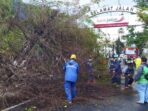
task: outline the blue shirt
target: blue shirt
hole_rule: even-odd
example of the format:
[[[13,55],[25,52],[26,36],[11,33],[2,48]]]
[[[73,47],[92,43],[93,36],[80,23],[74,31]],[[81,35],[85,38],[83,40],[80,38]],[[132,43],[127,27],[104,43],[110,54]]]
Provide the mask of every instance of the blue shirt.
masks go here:
[[[92,73],[93,71],[93,66],[92,62],[88,61],[86,63],[86,68],[88,73]]]
[[[67,81],[76,82],[77,80],[77,78],[79,70],[79,64],[74,60],[69,60],[69,61],[65,63],[63,68],[65,73],[65,81]]]

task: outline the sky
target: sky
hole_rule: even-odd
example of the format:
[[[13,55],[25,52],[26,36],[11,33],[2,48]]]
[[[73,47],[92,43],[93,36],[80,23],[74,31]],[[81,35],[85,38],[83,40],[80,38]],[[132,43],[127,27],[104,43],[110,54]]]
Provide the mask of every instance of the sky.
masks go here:
[[[114,6],[120,6],[118,5],[124,6],[128,6],[132,7],[136,5],[136,3],[132,0],[99,0],[102,2],[98,2],[100,3],[95,5],[95,6],[93,5],[93,8],[95,11],[94,7],[99,8]],[[107,13],[101,14],[97,16],[95,16],[95,19],[100,18],[108,18],[117,16],[119,17],[124,16],[124,17],[129,23],[130,24],[142,24],[142,22],[139,22],[139,17],[138,19],[137,15],[132,15],[129,13],[123,13],[123,15],[121,15],[121,12],[113,12],[115,13],[111,12],[113,13]],[[118,31],[120,27],[113,27],[109,28],[102,28],[100,29],[104,35],[102,36],[104,36],[108,39],[113,40],[111,41],[115,41],[119,36],[124,35],[128,33],[127,30],[127,28],[126,27],[122,27],[123,31],[123,33],[119,35]],[[84,5],[88,4],[86,5],[91,4],[89,5],[93,4],[91,2],[93,0],[45,0],[48,1],[62,1],[66,2],[65,1],[78,3],[80,3],[76,5]],[[136,29],[136,30],[141,32],[142,30],[141,26],[137,26]],[[23,1],[28,3],[31,0],[23,0]],[[95,31],[99,30],[99,29],[95,29]]]
[[[115,5],[121,4],[128,5],[135,5],[133,1],[134,0],[99,0],[102,2],[99,3],[100,5],[101,6],[114,4]],[[66,1],[71,2],[76,2],[80,4],[81,5],[90,4],[92,0],[45,0],[48,1],[63,1],[68,2]],[[23,0],[23,1],[28,3],[28,2],[32,0]],[[43,0],[39,0],[37,1],[41,1]]]

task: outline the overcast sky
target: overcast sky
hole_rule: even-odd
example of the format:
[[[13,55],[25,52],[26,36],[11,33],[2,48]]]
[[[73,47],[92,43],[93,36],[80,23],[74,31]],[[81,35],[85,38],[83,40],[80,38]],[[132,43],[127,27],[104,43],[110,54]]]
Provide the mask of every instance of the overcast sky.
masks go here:
[[[136,4],[132,1],[134,0],[99,0],[102,2],[98,3],[102,6],[103,5],[114,5],[112,4],[116,5],[120,5],[118,4],[125,5],[134,5]],[[90,4],[92,0],[45,0],[48,1],[65,1],[74,2],[74,1],[81,4],[82,5],[86,4]],[[28,2],[32,0],[23,0],[23,1],[28,3]],[[39,0],[37,1],[41,1],[43,0]]]

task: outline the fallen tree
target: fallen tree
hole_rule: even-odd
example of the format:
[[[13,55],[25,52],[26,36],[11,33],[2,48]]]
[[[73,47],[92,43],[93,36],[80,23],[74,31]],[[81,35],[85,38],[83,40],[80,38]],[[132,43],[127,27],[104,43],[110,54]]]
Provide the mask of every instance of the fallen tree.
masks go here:
[[[44,6],[44,7],[40,6],[24,4],[15,5],[14,9],[10,8],[11,0],[7,0],[7,2],[0,2],[6,7],[0,7],[1,10],[8,9],[4,14],[0,13],[1,17],[4,17],[0,21],[1,25],[0,28],[2,37],[2,41],[0,41],[4,44],[0,47],[1,58],[0,69],[0,86],[2,87],[0,91],[4,95],[0,107],[4,108],[13,104],[21,102],[30,99],[28,98],[40,97],[45,99],[50,92],[50,97],[56,96],[61,93],[63,82],[63,74],[62,67],[64,62],[69,58],[70,54],[75,53],[78,57],[79,64],[80,62],[82,77],[84,73],[84,65],[86,58],[92,55],[96,57],[97,54],[99,56],[98,52],[94,52],[94,49],[98,47],[96,43],[97,36],[94,32],[87,28],[82,28],[77,24],[76,20],[78,16],[71,16],[64,13],[61,13],[57,10],[53,10],[48,7]],[[6,92],[11,92],[14,97],[9,97],[9,94]],[[13,99],[10,101],[11,98],[16,98],[18,100],[14,102]],[[60,94],[61,98],[64,97],[64,93]],[[55,92],[56,95],[51,95]]]

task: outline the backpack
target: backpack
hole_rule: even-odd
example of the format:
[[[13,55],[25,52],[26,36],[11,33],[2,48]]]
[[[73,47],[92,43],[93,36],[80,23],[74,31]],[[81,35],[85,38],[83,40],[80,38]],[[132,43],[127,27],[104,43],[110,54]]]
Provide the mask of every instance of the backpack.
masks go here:
[[[146,80],[148,80],[148,66],[144,66],[143,69],[143,73]]]

